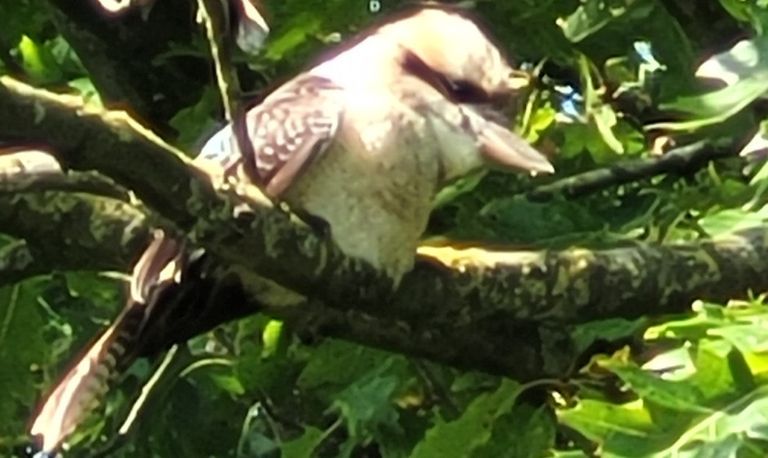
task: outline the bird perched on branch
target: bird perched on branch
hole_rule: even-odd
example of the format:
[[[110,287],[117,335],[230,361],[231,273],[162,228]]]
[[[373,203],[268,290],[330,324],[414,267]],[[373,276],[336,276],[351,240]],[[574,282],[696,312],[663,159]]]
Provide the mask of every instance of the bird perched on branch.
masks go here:
[[[424,8],[371,31],[322,62],[283,84],[260,104],[250,109],[237,125],[224,128],[205,145],[201,157],[219,162],[228,170],[242,169],[250,180],[262,187],[268,195],[288,203],[292,208],[326,221],[333,239],[346,255],[364,259],[397,280],[412,267],[418,241],[425,229],[435,193],[446,183],[484,166],[498,166],[511,169],[546,173],[554,171],[547,159],[497,120],[494,104],[508,104],[521,86],[521,73],[511,68],[498,48],[475,23],[456,10],[435,7]]]
[[[457,9],[433,6],[418,8],[369,30],[281,86],[234,123],[214,135],[201,152],[201,160],[218,164],[231,176],[259,186],[270,197],[288,203],[291,208],[326,222],[333,240],[346,255],[363,259],[398,281],[413,266],[417,244],[426,227],[433,199],[440,188],[450,181],[483,167],[494,166],[529,172],[553,172],[553,168],[546,158],[509,130],[492,107],[507,102],[521,88],[521,75],[508,64],[501,52],[475,22]],[[158,336],[156,315],[172,316],[173,298],[185,281],[195,281],[188,258],[175,254],[181,245],[155,240],[134,271],[132,297],[126,310],[55,388],[35,420],[32,432],[42,438],[44,453],[52,452],[78,423],[115,368],[126,367],[125,357],[136,357],[147,335]],[[191,300],[207,301],[211,298],[188,294]],[[196,309],[186,304],[186,314]]]

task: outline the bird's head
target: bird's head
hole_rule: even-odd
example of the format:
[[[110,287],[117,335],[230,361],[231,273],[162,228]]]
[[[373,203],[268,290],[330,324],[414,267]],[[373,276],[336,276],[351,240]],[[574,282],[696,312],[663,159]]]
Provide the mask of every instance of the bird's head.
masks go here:
[[[526,73],[513,68],[493,41],[465,11],[451,8],[428,7],[382,27],[378,34],[397,42],[404,52],[403,63],[409,70],[429,82],[456,103],[482,104],[502,101],[527,86],[530,81]]]
[[[392,43],[397,43],[402,67],[406,74],[417,77],[442,94],[461,115],[457,118],[453,109],[439,112],[449,130],[458,128],[476,141],[474,148],[466,148],[451,135],[440,135],[446,139],[442,154],[447,176],[459,176],[478,164],[539,173],[550,173],[554,171],[547,158],[530,146],[521,138],[508,130],[509,122],[503,112],[513,104],[511,98],[530,83],[529,75],[512,67],[500,49],[478,24],[462,10],[442,7],[426,7],[382,27],[376,34]]]

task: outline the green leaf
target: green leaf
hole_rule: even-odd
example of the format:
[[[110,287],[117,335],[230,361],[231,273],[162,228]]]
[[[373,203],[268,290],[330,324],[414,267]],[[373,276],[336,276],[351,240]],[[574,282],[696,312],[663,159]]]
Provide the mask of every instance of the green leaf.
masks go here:
[[[596,321],[583,324],[577,326],[572,333],[572,337],[575,345],[579,352],[584,351],[594,343],[599,340],[606,341],[615,341],[638,334],[647,327],[648,323],[647,319],[641,318],[634,320],[628,320],[620,318],[609,319]]]
[[[79,95],[87,102],[97,107],[103,107],[103,103],[98,92],[90,78],[86,77],[72,79],[68,82],[68,86],[76,90]]]
[[[194,147],[199,145],[201,141],[201,133],[209,132],[213,131],[216,124],[214,113],[219,105],[219,96],[217,91],[212,86],[208,86],[203,92],[199,101],[193,105],[179,110],[169,122],[172,127],[178,131],[177,143],[187,151],[192,151]]]
[[[699,340],[706,337],[710,329],[728,324],[729,320],[722,306],[717,304],[711,304],[700,302],[696,302],[694,307],[699,309],[694,316],[686,317],[681,319],[673,320],[650,327],[646,332],[645,339],[653,339],[672,338],[692,340]]]
[[[230,368],[217,368],[220,370],[210,370],[206,371],[208,376],[211,378],[217,387],[225,391],[239,396],[245,394],[245,390],[239,379],[232,373]]]
[[[732,346],[719,340],[704,339],[698,342],[694,349],[691,349],[695,371],[693,375],[687,378],[687,381],[698,389],[706,399],[726,399],[735,393],[737,388],[734,381],[734,375],[729,362],[729,356],[734,350]]]
[[[544,132],[556,123],[557,110],[554,109],[551,105],[547,104],[547,105],[539,107],[535,109],[530,119],[524,127],[526,134],[526,140],[532,143],[536,142]]]
[[[710,330],[710,335],[722,337],[741,351],[745,353],[768,353],[768,342],[765,338],[765,323],[735,323],[729,326],[720,327]]]
[[[395,390],[398,385],[398,379],[391,375],[382,375],[389,367],[383,366],[361,380],[338,393],[330,409],[340,412],[344,419],[351,439],[360,439],[370,435],[374,435],[379,431],[385,429],[393,430],[397,432],[401,431],[398,421],[399,415],[392,400]]]
[[[437,420],[435,425],[428,431],[423,441],[417,444],[410,458],[429,458],[453,456],[471,456],[480,447],[488,443],[491,437],[495,423],[501,416],[510,412],[520,392],[520,384],[505,379],[494,392],[482,394],[469,404],[460,417],[452,421]]]
[[[282,452],[281,457],[284,458],[310,458],[314,456],[313,452],[318,445],[323,441],[326,435],[324,431],[308,425],[300,437],[291,441],[283,442],[280,447]]]
[[[605,104],[602,104],[589,112],[603,140],[611,149],[613,151],[618,154],[623,154],[625,151],[624,147],[621,142],[616,136],[613,130],[617,124],[617,119],[615,111],[610,106]]]
[[[291,18],[290,22],[283,27],[281,31],[277,31],[273,34],[266,47],[266,57],[271,60],[277,61],[282,59],[285,55],[292,51],[306,41],[308,37],[316,33],[320,30],[322,23],[321,16],[304,11]]]
[[[642,0],[586,0],[570,15],[565,19],[561,26],[566,37],[573,42],[579,42],[600,30],[612,21],[630,13],[635,17],[643,17],[650,13],[654,5],[652,1]]]
[[[632,390],[636,393],[646,402],[650,402],[675,411],[699,413],[710,410],[703,405],[704,399],[700,391],[693,385],[685,381],[668,381],[655,374],[637,367],[634,363],[622,361],[613,358],[599,361],[600,366],[609,370],[617,375],[630,386]]]
[[[711,414],[701,418],[670,447],[654,456],[662,457],[727,456],[743,456],[734,452],[742,450],[755,452],[762,449],[763,455],[768,452],[768,385],[746,395],[720,410],[713,410]],[[755,443],[756,439],[763,443]],[[734,442],[734,437],[740,439]]]
[[[449,185],[440,190],[436,196],[433,203],[433,208],[439,208],[449,203],[458,197],[474,190],[481,181],[485,175],[484,170],[456,180]]]
[[[555,440],[556,424],[548,406],[534,407],[527,404],[520,404],[514,406],[510,412],[502,416],[494,423],[491,438],[471,454],[476,458],[496,458],[501,457],[512,458],[547,457],[554,444]],[[525,440],[519,439],[525,436]]]
[[[696,76],[700,78],[709,78],[721,81],[730,85],[747,78],[762,68],[765,68],[768,48],[768,41],[764,36],[752,39],[739,41],[728,50],[714,55],[705,60],[697,69]]]
[[[42,46],[29,37],[24,34],[18,46],[22,61],[22,66],[28,75],[36,82],[42,84],[57,82],[61,80],[63,76],[62,71],[51,53],[46,47]]]
[[[732,16],[739,21],[748,22],[754,27],[758,34],[764,34],[768,23],[768,10],[765,3],[761,0],[719,0],[722,7]]]
[[[647,456],[659,447],[658,442],[666,438],[674,440],[676,436],[675,431],[663,430],[655,424],[653,418],[642,402],[638,401],[624,404],[617,404],[591,399],[584,399],[572,408],[557,411],[558,419],[565,425],[576,430],[587,438],[597,443],[607,452],[604,456],[613,456],[638,457]]]
[[[738,209],[728,209],[706,216],[699,220],[699,224],[704,231],[712,237],[729,233],[740,230],[763,225],[765,220],[763,216],[757,213]]]
[[[278,349],[281,345],[281,342],[285,343],[285,335],[283,331],[283,322],[278,320],[270,320],[266,325],[262,333],[263,348],[262,353],[262,357],[268,357],[277,353]]]
[[[39,0],[18,0],[10,2],[0,2],[0,44],[5,45],[7,44],[18,43],[23,34],[32,37],[38,37],[43,33],[43,29],[49,24],[49,20],[46,5]]]
[[[37,279],[18,284],[11,287],[0,288],[0,369],[0,390],[3,394],[0,398],[0,414],[4,419],[14,418],[21,412],[29,412],[31,407],[37,402],[39,384],[42,380],[47,385],[52,382],[50,373],[41,373],[41,369],[48,369],[48,359],[50,355],[50,343],[45,340],[46,333],[52,340],[56,338],[56,330],[46,327],[46,317],[37,302],[38,297],[46,279]],[[24,423],[4,421],[0,423],[0,435],[16,436],[24,434]]]
[[[510,198],[502,198],[491,201],[481,210],[480,214],[483,220],[491,222],[496,230],[506,242],[535,242],[583,232],[600,230],[604,225],[604,221],[597,215],[590,213],[590,208],[573,201],[562,200],[545,203],[532,202],[523,196],[517,196]]]
[[[380,367],[384,366],[401,369],[403,362],[398,358],[397,362],[392,361],[393,355],[385,352],[366,348],[353,344],[337,340],[327,339],[312,351],[310,360],[301,373],[298,382],[298,386],[305,390],[320,391],[329,395],[329,399],[333,399],[333,394],[355,383]]]
[[[746,22],[750,20],[751,15],[749,2],[741,0],[719,0],[723,8],[732,16],[736,19]]]
[[[647,130],[656,130],[691,131],[723,122],[740,112],[759,97],[768,92],[768,66],[761,65],[761,67],[736,83],[721,89],[699,95],[689,96],[678,96],[675,100],[661,105],[662,110],[682,112],[688,114],[689,119],[682,121],[657,123],[645,126]]]

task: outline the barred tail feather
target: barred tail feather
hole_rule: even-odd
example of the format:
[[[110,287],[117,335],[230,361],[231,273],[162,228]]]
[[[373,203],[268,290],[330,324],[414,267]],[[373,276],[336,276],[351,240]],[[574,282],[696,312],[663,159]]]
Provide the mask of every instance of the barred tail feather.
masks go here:
[[[109,388],[109,382],[113,380],[135,360],[141,347],[140,340],[152,311],[156,305],[158,292],[180,281],[184,250],[180,244],[158,232],[134,268],[131,283],[130,298],[122,312],[115,321],[88,349],[56,385],[52,392],[48,395],[33,420],[30,432],[34,439],[32,455],[39,458],[53,456],[64,440],[98,404]]]

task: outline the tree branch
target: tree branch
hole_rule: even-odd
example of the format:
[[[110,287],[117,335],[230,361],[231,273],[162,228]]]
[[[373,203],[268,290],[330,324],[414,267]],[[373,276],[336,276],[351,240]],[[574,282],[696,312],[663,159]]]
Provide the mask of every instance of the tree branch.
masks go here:
[[[146,217],[129,205],[109,198],[54,192],[0,194],[0,232],[10,235],[20,240],[4,247],[0,255],[0,286],[12,283],[28,276],[37,275],[55,270],[90,270],[97,271],[114,270],[125,271],[146,244],[149,236]]]
[[[205,29],[211,55],[215,69],[217,85],[225,115],[227,121],[232,123],[239,112],[238,101],[241,95],[237,74],[232,64],[229,46],[233,41],[224,29],[227,15],[237,14],[233,11],[225,12],[225,6],[218,0],[197,0],[198,13]]]
[[[658,313],[685,310],[693,300],[701,297],[716,300],[743,296],[748,289],[767,289],[768,265],[760,260],[767,256],[764,233],[757,231],[730,240],[664,247],[641,245],[603,250],[574,249],[556,252],[489,253],[481,250],[459,254],[466,260],[449,262],[453,269],[425,263],[405,277],[398,291],[393,293],[387,280],[362,261],[346,258],[330,241],[319,238],[307,228],[293,223],[277,209],[255,207],[252,213],[232,219],[233,200],[215,194],[203,173],[189,165],[184,157],[138,127],[126,117],[85,108],[70,97],[63,98],[25,86],[8,78],[0,78],[0,119],[0,137],[21,133],[29,138],[46,139],[65,161],[77,169],[96,169],[129,188],[157,212],[172,221],[223,264],[239,266],[343,312],[354,310],[391,319],[428,320],[432,326],[461,328],[487,322],[489,326],[518,326],[522,323],[555,321],[571,323],[618,316],[633,317],[648,313],[653,305]]]
[[[174,324],[184,332],[165,332],[149,344],[155,349],[169,347],[168,335],[184,340],[228,320],[259,312],[288,321],[300,334],[335,337],[463,368],[503,374],[522,380],[565,376],[579,356],[570,339],[568,327],[557,324],[568,318],[575,322],[596,318],[633,317],[650,313],[668,313],[687,310],[693,300],[701,297],[720,301],[744,295],[748,288],[759,290],[768,288],[768,267],[763,260],[768,254],[768,228],[754,228],[725,239],[660,247],[640,244],[595,251],[573,249],[555,253],[490,253],[482,250],[422,249],[422,253],[454,267],[440,271],[456,289],[433,289],[435,267],[421,264],[404,289],[413,289],[412,300],[423,300],[432,310],[412,301],[410,316],[367,313],[350,304],[346,309],[328,306],[315,299],[289,302],[270,301],[261,284],[255,288],[247,273],[211,301],[229,307],[204,307],[205,315],[180,313],[194,321]],[[84,269],[129,271],[135,254],[148,239],[149,223],[130,205],[98,197],[50,192],[0,198],[0,230],[24,238],[28,243],[7,251],[16,257],[0,257],[0,267],[18,265],[22,268],[0,268],[0,281],[17,281],[25,271],[34,276],[52,270]],[[234,271],[214,258],[209,270],[223,282]],[[46,248],[40,256],[33,252],[34,268],[28,268],[26,246]],[[450,291],[475,292],[452,301],[447,298]],[[576,309],[585,314],[576,318],[568,315]],[[381,298],[380,309],[393,303]],[[179,294],[178,301],[185,302],[185,295]],[[96,228],[82,227],[99,222]]]
[[[701,141],[673,149],[661,156],[648,158],[636,159],[589,171],[555,181],[551,183],[539,186],[527,193],[527,197],[533,201],[547,201],[558,195],[562,195],[568,198],[574,198],[596,192],[611,187],[638,181],[647,178],[668,173],[683,174],[698,170],[711,161],[727,157],[735,157],[738,150],[732,145],[714,145],[707,141]]]
[[[274,294],[265,293],[263,284],[254,289],[252,283],[234,282],[230,278],[233,271],[214,262],[207,269],[218,285],[211,297],[204,299],[214,305],[196,303],[204,296],[196,284],[179,291],[162,307],[177,318],[161,321],[167,324],[162,330],[147,337],[144,352],[156,351],[206,331],[226,321],[259,312],[287,321],[300,335],[335,337],[412,356],[421,357],[453,366],[509,375],[523,380],[564,375],[577,356],[569,344],[566,331],[554,332],[531,322],[505,328],[496,323],[466,323],[459,325],[447,322],[443,328],[427,320],[408,321],[374,316],[352,309],[345,311],[327,307],[318,301],[264,302]],[[46,192],[18,197],[0,196],[0,230],[26,239],[0,249],[0,285],[15,282],[27,277],[59,270],[131,270],[134,256],[149,237],[148,221],[129,205],[91,196]],[[197,313],[181,313],[184,307],[193,307]],[[82,227],[97,222],[99,227]],[[558,351],[552,352],[552,345],[559,345]]]
[[[44,151],[32,149],[16,148],[12,150],[0,151],[0,193],[13,193],[37,191],[55,191],[78,192],[113,198],[123,201],[129,201],[128,191],[117,185],[111,180],[95,172],[71,172],[65,173],[53,156]]]

